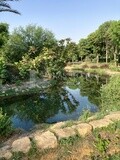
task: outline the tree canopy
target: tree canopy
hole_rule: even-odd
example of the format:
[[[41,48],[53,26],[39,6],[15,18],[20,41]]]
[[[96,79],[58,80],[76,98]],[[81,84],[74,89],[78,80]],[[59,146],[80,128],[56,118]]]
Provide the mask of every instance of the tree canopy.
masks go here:
[[[29,53],[31,57],[34,58],[39,55],[44,47],[51,48],[56,44],[56,40],[53,33],[50,31],[41,27],[34,25],[29,25],[24,28],[25,27],[20,27],[16,28],[10,36],[7,44],[6,45],[6,53],[5,51],[6,56],[10,62],[16,62],[22,59],[22,55],[23,56],[27,53],[28,55]]]

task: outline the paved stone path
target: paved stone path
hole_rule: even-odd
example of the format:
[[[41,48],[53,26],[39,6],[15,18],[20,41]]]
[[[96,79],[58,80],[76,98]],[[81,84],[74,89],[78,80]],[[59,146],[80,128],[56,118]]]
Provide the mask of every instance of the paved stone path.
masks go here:
[[[40,132],[39,130],[35,131],[27,136],[21,135],[18,139],[14,140],[13,141],[11,144],[3,145],[4,146],[0,148],[0,158],[3,158],[10,159],[12,155],[12,152],[19,152],[27,153],[30,149],[32,145],[32,140],[34,140],[38,149],[41,150],[52,148],[56,148],[58,145],[59,140],[63,138],[68,138],[72,136],[78,135],[82,137],[84,137],[89,134],[92,133],[93,130],[97,128],[107,127],[108,125],[120,120],[120,111],[116,112],[113,112],[102,119],[98,120],[93,120],[87,123],[79,122],[78,120],[77,124],[74,124],[70,127],[65,127],[67,126],[66,122],[60,122],[55,124],[49,128],[45,131]]]

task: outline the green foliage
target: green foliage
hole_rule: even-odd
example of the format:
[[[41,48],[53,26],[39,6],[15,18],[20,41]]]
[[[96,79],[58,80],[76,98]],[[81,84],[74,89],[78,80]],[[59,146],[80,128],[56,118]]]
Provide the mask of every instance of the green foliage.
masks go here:
[[[50,78],[60,80],[61,78],[62,80],[65,75],[64,67],[65,67],[66,62],[62,56],[62,55],[59,51],[59,46],[57,46],[57,48],[50,49],[46,48],[43,49],[43,51],[42,55],[37,56],[32,62],[33,62],[33,66],[34,66],[33,68],[41,75],[46,75]]]
[[[34,140],[31,140],[31,147],[28,153],[27,152],[28,157],[33,159],[34,158],[41,153],[39,151]]]
[[[109,159],[107,160],[120,160],[120,154],[117,154],[109,156]]]
[[[90,51],[88,39],[81,39],[78,44],[79,57],[81,57],[81,60],[85,59],[85,57],[87,57],[90,53]]]
[[[66,121],[65,125],[62,126],[62,128],[69,127],[73,126],[75,123],[75,121],[71,120],[67,121]]]
[[[8,36],[8,24],[4,23],[0,23],[0,51],[2,46],[3,48],[3,45],[7,42]]]
[[[0,57],[0,80],[1,78],[3,83],[6,79],[7,77],[7,75],[6,62],[4,57]]]
[[[117,121],[113,123],[107,126],[108,127],[96,128],[93,132],[93,134],[95,137],[94,145],[97,150],[98,153],[97,154],[92,156],[91,159],[94,160],[101,159],[108,160],[112,160],[116,159],[116,160],[120,158],[120,154],[117,154],[117,153],[114,155],[108,154],[109,152],[109,147],[111,146],[112,142],[112,141],[116,141],[117,139],[118,143],[117,141],[116,144],[117,146],[117,143],[119,148],[119,135],[118,137],[120,126],[120,121]],[[113,135],[114,136],[114,138],[111,136],[109,135]],[[115,137],[114,135],[116,133]]]
[[[13,154],[11,158],[9,159],[12,160],[23,160],[24,156],[25,157],[24,153],[20,152],[13,152]]]
[[[119,61],[120,64],[120,59],[119,53],[120,49],[120,21],[106,21],[108,22],[104,22],[102,25],[101,24],[97,30],[89,35],[88,36],[86,39],[82,39],[80,40],[78,45],[79,51],[79,57],[81,57],[81,60],[89,59],[92,61],[96,60],[98,62],[104,62],[108,63],[110,61],[114,60],[114,62],[115,62]]]
[[[87,120],[92,114],[90,111],[91,110],[83,110],[81,115],[79,119],[81,121],[86,122]]]
[[[0,109],[0,136],[7,136],[12,133],[13,130],[10,118],[5,114],[3,112],[1,108]]]
[[[107,150],[109,143],[110,143],[109,140],[101,138],[100,135],[98,135],[95,140],[94,146],[95,144],[95,146],[101,154],[105,154]]]
[[[101,91],[102,107],[103,110],[113,111],[118,110],[120,109],[120,99],[119,101],[120,97],[120,76],[118,75],[116,76],[111,77],[109,83],[103,86],[102,85]]]
[[[68,61],[72,61],[73,62],[78,60],[78,53],[79,55],[78,49],[78,45],[77,47],[76,43],[72,42],[68,41],[70,42],[67,42],[66,48],[65,46],[65,52],[67,60]],[[65,40],[67,41],[67,39]]]
[[[56,41],[54,37],[53,33],[41,27],[34,25],[29,25],[25,27],[26,28],[20,27],[16,28],[10,36],[8,43],[6,45],[6,50],[5,54],[9,61],[12,62],[17,62],[22,59],[23,55],[24,57],[26,53],[30,55],[30,58],[34,58],[39,55],[44,47],[51,48],[56,44]]]
[[[32,63],[32,59],[30,59],[29,55],[25,54],[27,55],[23,56],[21,61],[15,63],[19,71],[19,73],[22,78],[23,79],[27,79],[28,78],[30,73],[30,69],[32,69],[33,64]]]
[[[59,142],[60,146],[64,146],[69,147],[67,146],[72,146],[77,143],[80,139],[81,138],[77,135],[75,136],[74,136],[67,138],[62,138]]]

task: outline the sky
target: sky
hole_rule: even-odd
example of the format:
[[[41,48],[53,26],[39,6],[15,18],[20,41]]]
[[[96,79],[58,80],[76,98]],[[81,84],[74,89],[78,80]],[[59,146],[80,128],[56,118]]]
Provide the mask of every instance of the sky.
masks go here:
[[[120,0],[19,0],[19,2],[11,2],[9,3],[13,9],[19,10],[18,11],[22,14],[20,15],[22,16],[11,13],[5,12],[1,12],[0,15],[0,22],[5,22],[9,24],[10,32],[15,28],[21,26],[25,26],[30,24],[34,24],[40,26],[49,30],[53,32],[54,33],[56,38],[60,40],[61,39],[68,38],[68,37],[72,39],[72,41],[78,42],[81,38],[85,38],[91,33],[95,31],[99,26],[100,25],[106,21],[113,20],[120,20]]]

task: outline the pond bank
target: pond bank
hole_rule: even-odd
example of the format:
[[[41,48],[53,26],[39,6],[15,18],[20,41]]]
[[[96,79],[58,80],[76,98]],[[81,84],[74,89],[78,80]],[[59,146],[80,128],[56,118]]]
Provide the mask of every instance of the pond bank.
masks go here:
[[[35,93],[43,89],[48,87],[50,85],[49,80],[43,79],[45,80],[35,81],[22,82],[18,85],[14,84],[7,85],[9,84],[3,85],[1,85],[0,88],[1,92],[0,93],[0,97],[16,96],[22,95]]]
[[[65,70],[68,72],[80,71],[88,73],[92,73],[102,75],[110,75],[108,76],[116,75],[120,75],[120,68],[119,66],[118,69],[119,71],[115,71],[110,68],[108,64],[98,64],[90,63],[82,62],[84,63],[69,64],[65,67]]]
[[[50,126],[50,127],[44,130],[38,129],[33,130],[29,133],[25,133],[17,136],[12,137],[7,141],[1,144],[0,149],[0,158],[4,158],[9,159],[12,157],[15,152],[18,153],[23,153],[24,157],[28,157],[28,155],[34,150],[32,149],[40,151],[39,152],[43,152],[43,150],[47,150],[49,153],[50,149],[54,149],[54,154],[58,147],[60,152],[62,150],[60,148],[65,146],[66,148],[66,143],[71,146],[71,142],[73,145],[75,140],[76,144],[78,140],[82,142],[84,139],[84,144],[85,146],[86,137],[88,137],[97,129],[106,128],[110,125],[114,125],[115,121],[120,121],[120,111],[117,112],[113,112],[108,115],[106,115],[103,119],[95,120],[94,117],[90,117],[88,122],[75,121],[73,124],[71,124],[67,122],[60,122]],[[89,146],[92,145],[90,140],[89,144],[85,150],[81,150],[81,154],[78,156],[82,156],[81,160],[85,158],[85,156],[89,156],[89,157],[93,154],[94,150],[93,145],[90,149]],[[109,151],[109,146],[111,147],[110,143],[112,143],[110,140],[108,148],[108,153],[106,151],[106,154],[110,154],[120,153],[120,146],[118,145],[114,146],[115,147],[110,150]],[[115,137],[117,133],[118,143],[119,145],[120,136],[118,133],[120,128],[116,128],[114,131],[115,133],[114,135]],[[52,154],[51,160],[55,160],[55,158]],[[72,152],[71,152],[70,156],[74,155],[76,153]],[[101,131],[102,136],[105,138],[106,134],[105,136]],[[46,160],[50,159],[49,155],[46,159]],[[39,154],[37,153],[36,152],[32,154]],[[101,138],[100,141],[102,140]],[[97,148],[97,143],[96,146]]]

